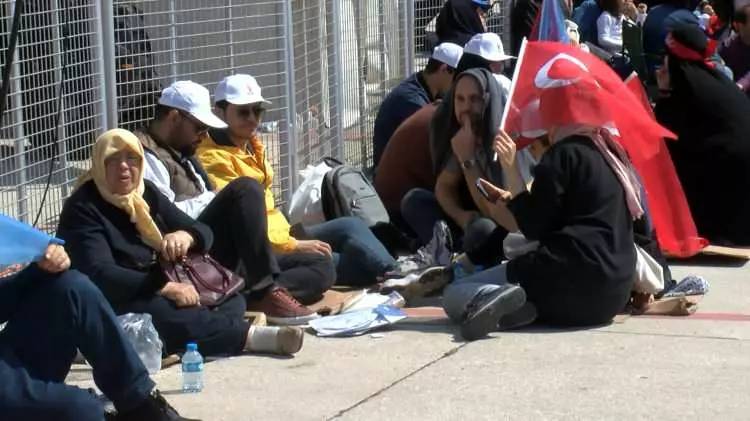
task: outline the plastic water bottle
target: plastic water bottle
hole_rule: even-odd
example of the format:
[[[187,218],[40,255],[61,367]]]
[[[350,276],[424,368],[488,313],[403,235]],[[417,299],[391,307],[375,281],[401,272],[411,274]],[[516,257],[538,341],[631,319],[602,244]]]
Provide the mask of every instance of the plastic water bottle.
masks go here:
[[[196,343],[188,343],[186,352],[182,358],[182,374],[183,382],[182,389],[184,393],[195,393],[200,392],[203,388],[203,371],[204,365],[203,358],[197,349],[198,348]]]

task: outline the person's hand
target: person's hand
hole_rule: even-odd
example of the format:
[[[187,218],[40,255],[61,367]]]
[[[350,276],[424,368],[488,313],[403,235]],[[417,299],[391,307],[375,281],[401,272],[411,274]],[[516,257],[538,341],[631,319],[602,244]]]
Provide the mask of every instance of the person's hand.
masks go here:
[[[185,231],[178,231],[165,235],[162,241],[161,248],[161,254],[164,259],[171,262],[175,262],[186,256],[189,250],[193,245],[195,241],[191,234]]]
[[[38,262],[39,268],[44,271],[53,274],[62,272],[66,270],[70,267],[70,259],[63,247],[57,244],[50,244],[46,249],[42,260]]]
[[[494,139],[493,146],[493,150],[497,153],[500,163],[504,169],[509,169],[515,167],[516,145],[509,135],[502,130],[499,130]]]
[[[489,197],[486,199],[491,203],[495,203],[499,201],[503,202],[507,202],[512,198],[512,194],[508,191],[502,189],[496,186],[488,181],[484,179],[479,179],[479,181],[487,193]]]
[[[330,257],[332,256],[332,249],[330,245],[324,242],[317,240],[297,240],[297,246],[295,251],[299,252],[317,254]]]
[[[470,119],[466,114],[462,119],[462,125],[461,127],[451,140],[451,145],[454,155],[456,156],[460,163],[474,158],[476,149],[476,137],[472,130],[472,125]]]
[[[175,303],[177,307],[191,307],[200,305],[200,297],[196,289],[192,285],[173,282],[168,282],[159,292],[161,295]]]

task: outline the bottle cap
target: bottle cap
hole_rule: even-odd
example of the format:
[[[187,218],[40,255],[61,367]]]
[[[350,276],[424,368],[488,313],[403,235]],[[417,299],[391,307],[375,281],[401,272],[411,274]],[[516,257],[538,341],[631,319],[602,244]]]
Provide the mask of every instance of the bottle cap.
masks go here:
[[[193,351],[197,351],[198,347],[196,343],[195,343],[192,342],[187,344],[186,349],[188,352]]]

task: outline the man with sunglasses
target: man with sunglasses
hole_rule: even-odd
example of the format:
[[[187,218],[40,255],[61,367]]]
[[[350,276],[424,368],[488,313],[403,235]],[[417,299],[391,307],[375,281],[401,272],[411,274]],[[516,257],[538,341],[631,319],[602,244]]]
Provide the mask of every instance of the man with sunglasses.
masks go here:
[[[214,244],[209,254],[226,266],[228,262],[241,260],[241,267],[228,267],[242,275],[246,280],[248,309],[265,313],[269,321],[283,325],[303,324],[318,316],[294,298],[309,302],[317,301],[334,282],[335,274],[333,263],[328,259],[316,260],[316,267],[328,284],[289,291],[283,287],[282,274],[267,237],[267,223],[263,186],[248,177],[239,178],[217,193],[211,184],[205,171],[195,156],[199,144],[210,128],[227,128],[226,124],[212,112],[209,90],[191,81],[178,81],[163,90],[156,108],[155,117],[146,128],[135,132],[146,150],[144,177],[150,181],[183,212],[209,226],[214,234]]]

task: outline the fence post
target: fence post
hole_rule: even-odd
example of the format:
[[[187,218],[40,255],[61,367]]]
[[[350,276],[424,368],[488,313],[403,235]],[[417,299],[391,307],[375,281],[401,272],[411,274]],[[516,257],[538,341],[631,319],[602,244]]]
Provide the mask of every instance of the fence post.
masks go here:
[[[20,56],[19,50],[23,42],[20,30],[19,39],[13,57],[13,63],[11,69],[11,89],[13,100],[13,116],[11,121],[16,122],[13,127],[14,135],[15,168],[17,169],[18,177],[16,186],[18,219],[24,222],[29,222],[28,209],[27,174],[26,155],[26,141],[24,129],[23,106],[21,83],[20,79],[21,75],[19,61]],[[7,16],[13,16],[15,12],[16,0],[10,1],[10,12]]]
[[[172,83],[177,81],[178,73],[177,62],[178,64],[177,44],[176,39],[177,35],[176,30],[176,11],[175,0],[169,0],[169,30],[170,54],[170,75]]]
[[[353,4],[355,36],[357,52],[357,75],[356,77],[358,89],[358,113],[360,152],[361,169],[366,170],[368,161],[366,140],[367,130],[367,102],[366,93],[367,69],[365,65],[366,61],[366,33],[362,34],[363,30],[367,23],[360,20],[366,18],[366,13],[362,14],[362,8],[360,2],[365,0],[352,0]]]
[[[234,33],[233,16],[233,0],[227,0],[227,30],[229,50],[229,67],[232,74],[235,72],[234,45],[234,38],[233,31]]]
[[[114,17],[114,9],[113,0],[102,0],[101,2],[95,1],[99,18],[97,21],[98,33],[99,33],[97,49],[99,57],[99,69],[103,79],[103,83],[102,96],[104,104],[104,111],[102,114],[104,131],[118,126],[118,114],[116,80],[115,54]]]
[[[66,41],[63,36],[63,30],[70,30],[70,28],[62,28],[59,19],[59,13],[67,13],[67,10],[61,10],[59,6],[59,0],[55,0],[53,4],[54,11],[52,14],[52,25],[56,32],[56,36],[57,40],[53,42],[53,58],[55,73],[55,81],[62,84],[61,88],[63,97],[59,104],[62,109],[60,112],[60,121],[57,130],[57,136],[59,163],[63,176],[63,181],[61,184],[61,189],[62,197],[68,197],[69,191],[68,180],[67,149],[65,121],[65,83],[62,66],[67,57],[62,57],[62,52],[67,49],[62,47],[62,43]],[[70,17],[66,16],[65,21],[67,26]],[[56,159],[53,155],[50,159]]]
[[[414,0],[405,0],[406,5],[405,22],[406,37],[405,38],[405,71],[404,75],[407,76],[411,75],[413,71],[414,61],[415,37],[415,17]]]
[[[332,0],[334,52],[332,73],[334,80],[333,85],[334,93],[333,97],[335,106],[335,112],[332,116],[336,129],[335,139],[332,147],[335,157],[343,161],[344,153],[344,123],[343,116],[345,111],[344,107],[343,94],[344,87],[343,80],[343,76],[344,70],[342,58],[342,30],[341,21],[343,10],[341,3],[344,0]]]
[[[296,185],[297,163],[297,130],[296,126],[297,116],[296,109],[295,68],[293,34],[293,17],[291,4],[291,0],[283,0],[284,45],[284,56],[286,68],[285,77],[285,90],[287,105],[286,113],[287,127],[287,154],[288,162],[286,166],[280,161],[280,165],[282,172],[282,183],[284,179],[288,180],[289,185],[287,191],[288,192],[287,203],[290,203]],[[282,191],[284,191],[284,187],[282,184]],[[283,149],[283,142],[280,148]]]

